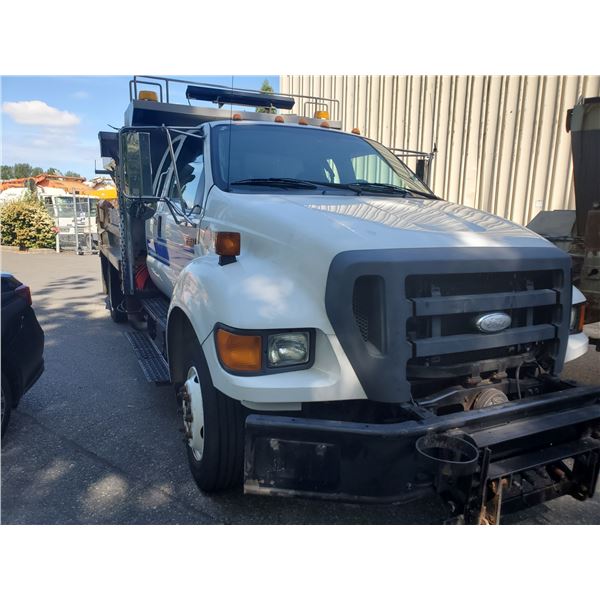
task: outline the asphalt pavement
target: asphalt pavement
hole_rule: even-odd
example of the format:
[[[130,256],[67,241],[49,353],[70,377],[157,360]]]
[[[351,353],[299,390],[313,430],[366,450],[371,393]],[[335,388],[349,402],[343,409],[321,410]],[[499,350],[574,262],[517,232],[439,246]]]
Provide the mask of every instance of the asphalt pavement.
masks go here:
[[[34,307],[45,333],[45,372],[13,413],[1,452],[1,520],[2,524],[327,524],[423,524],[439,522],[444,513],[437,499],[396,506],[357,505],[307,500],[246,496],[239,490],[213,495],[200,493],[189,473],[174,393],[170,387],[158,387],[146,381],[124,334],[128,326],[113,323],[106,308],[100,280],[98,257],[66,254],[24,254],[4,251],[1,256],[1,270],[10,272],[31,287]],[[597,496],[584,503],[565,497],[505,518],[504,523],[545,524],[549,523],[600,524],[600,502]],[[565,376],[591,384],[600,384],[600,354],[591,350],[583,357],[567,366]]]

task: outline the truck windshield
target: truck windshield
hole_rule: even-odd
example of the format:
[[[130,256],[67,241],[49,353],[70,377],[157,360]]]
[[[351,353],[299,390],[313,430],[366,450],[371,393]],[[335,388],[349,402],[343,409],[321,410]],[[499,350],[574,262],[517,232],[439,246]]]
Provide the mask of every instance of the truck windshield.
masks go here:
[[[222,189],[241,191],[251,183],[280,183],[282,187],[293,189],[293,180],[326,185],[329,193],[336,193],[336,184],[347,193],[346,185],[363,185],[376,184],[369,191],[375,190],[377,185],[381,186],[381,192],[393,192],[393,187],[417,192],[431,197],[431,192],[414,173],[387,149],[378,143],[354,135],[305,127],[291,127],[275,125],[240,124],[217,125],[212,129],[213,175],[216,184]]]

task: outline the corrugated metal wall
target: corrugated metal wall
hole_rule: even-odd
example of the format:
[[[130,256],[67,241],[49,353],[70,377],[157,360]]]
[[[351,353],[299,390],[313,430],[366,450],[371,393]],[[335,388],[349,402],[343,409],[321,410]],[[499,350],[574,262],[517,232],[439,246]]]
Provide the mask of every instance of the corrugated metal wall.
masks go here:
[[[491,212],[523,224],[527,223],[541,210],[574,208],[570,138],[565,129],[566,110],[575,104],[579,96],[600,96],[600,76],[284,76],[280,78],[280,92],[330,97],[341,100],[341,118],[345,131],[358,126],[363,134],[391,147],[430,151],[435,141],[438,153],[433,163],[430,185],[437,194],[449,200]]]

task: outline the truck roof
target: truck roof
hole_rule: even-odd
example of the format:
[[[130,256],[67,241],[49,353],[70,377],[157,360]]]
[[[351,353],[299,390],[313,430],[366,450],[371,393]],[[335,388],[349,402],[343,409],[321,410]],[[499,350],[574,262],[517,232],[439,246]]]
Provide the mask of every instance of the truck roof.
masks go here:
[[[305,117],[294,114],[274,114],[240,110],[199,106],[193,106],[144,100],[132,100],[125,113],[125,126],[134,126],[138,127],[151,126],[168,126],[191,127],[198,126],[206,122],[235,120],[265,122],[275,122],[277,116],[286,123],[295,123],[299,124],[303,121],[310,125],[320,126],[323,122],[327,122],[328,126],[333,129],[342,129],[341,121],[336,121],[311,117]]]

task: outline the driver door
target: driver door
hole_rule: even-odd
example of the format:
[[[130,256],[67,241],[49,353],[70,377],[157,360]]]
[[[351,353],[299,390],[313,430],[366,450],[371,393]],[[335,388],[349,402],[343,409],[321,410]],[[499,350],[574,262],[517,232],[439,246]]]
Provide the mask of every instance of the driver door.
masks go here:
[[[196,255],[195,248],[205,186],[204,161],[204,140],[186,136],[182,141],[176,156],[177,175],[173,169],[167,177],[165,194],[178,210],[174,217],[165,202],[160,215],[158,224],[161,241],[164,240],[165,247],[169,262],[170,277],[173,287],[181,271]],[[180,216],[177,212],[184,213],[187,218]]]

